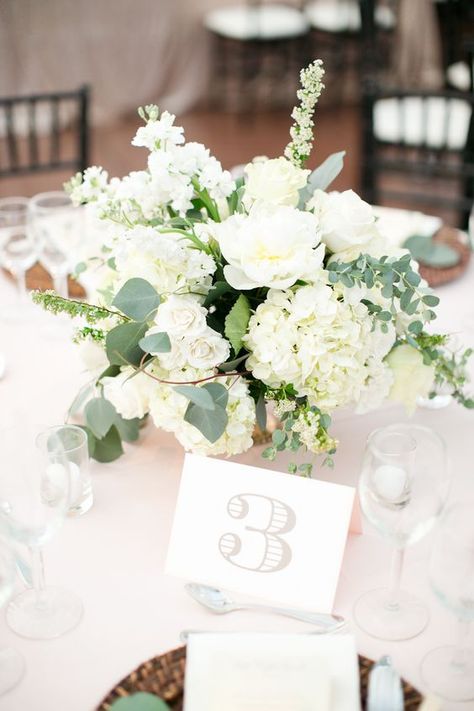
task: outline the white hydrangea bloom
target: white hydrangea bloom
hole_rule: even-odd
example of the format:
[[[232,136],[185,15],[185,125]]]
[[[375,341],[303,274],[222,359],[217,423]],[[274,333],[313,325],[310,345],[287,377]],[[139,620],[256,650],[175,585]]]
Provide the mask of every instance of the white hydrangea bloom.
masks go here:
[[[353,306],[339,300],[328,285],[320,284],[300,288],[295,292],[270,290],[265,302],[259,306],[249,322],[249,332],[244,341],[251,354],[247,361],[247,366],[256,377],[271,387],[278,387],[285,383],[293,384],[299,396],[308,396],[309,403],[326,411],[357,401],[368,375],[367,362],[370,354],[372,321],[365,306],[361,304]]]
[[[299,279],[317,280],[321,271],[324,254],[324,246],[319,244],[316,218],[310,213],[303,212],[289,206],[280,206],[267,209],[261,206],[252,210],[249,215],[235,214],[215,227],[215,233],[223,255],[228,262],[224,269],[225,278],[233,288],[245,290],[263,286],[284,289],[292,285]]]
[[[104,397],[112,403],[119,414],[126,419],[141,418],[148,412],[150,394],[153,389],[154,381],[145,374],[141,373],[135,374],[135,370],[130,366],[126,366],[116,377],[106,377],[102,378],[103,391]]]
[[[210,276],[214,273],[216,266],[212,257],[201,251],[192,248],[190,242],[179,233],[161,233],[154,228],[138,226],[126,232],[118,242],[114,251],[116,268],[117,290],[130,278],[140,277],[146,280],[162,295],[174,293],[180,290],[193,291],[199,289],[201,293],[206,293],[211,283]]]
[[[245,381],[241,378],[232,385],[234,378],[221,378],[219,382],[228,387],[232,384],[229,390],[229,400],[226,408],[229,421],[224,434],[214,443],[210,443],[198,429],[184,420],[184,415],[189,402],[186,398],[175,391],[172,386],[163,384],[154,389],[150,401],[150,413],[156,426],[173,433],[185,449],[194,453],[204,455],[234,455],[248,450],[253,444],[252,435],[255,424],[255,404],[248,391],[248,387]],[[186,371],[187,378],[195,378],[197,374]]]

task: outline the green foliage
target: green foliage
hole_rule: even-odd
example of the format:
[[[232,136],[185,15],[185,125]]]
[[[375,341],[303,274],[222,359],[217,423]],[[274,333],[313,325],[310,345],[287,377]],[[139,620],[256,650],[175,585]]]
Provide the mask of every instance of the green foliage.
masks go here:
[[[135,321],[145,321],[152,320],[161,301],[160,297],[151,284],[142,278],[132,278],[127,281],[118,292],[113,300],[112,304],[124,314]]]
[[[221,364],[218,367],[221,372],[229,372],[233,371],[244,361],[248,358],[249,354],[245,352],[245,354],[234,359]]]
[[[174,386],[174,390],[188,399],[192,403],[196,405],[201,409],[213,411],[215,408],[215,404],[211,393],[205,388],[189,385]]]
[[[225,281],[216,281],[212,287],[209,291],[204,302],[204,306],[207,308],[212,304],[218,299],[226,293],[234,291],[230,285]]]
[[[130,364],[135,365],[139,365],[144,353],[139,344],[148,329],[148,323],[133,322],[129,322],[115,327],[106,335],[106,350],[107,356],[111,365],[125,365]]]
[[[117,427],[113,425],[102,439],[95,439],[93,454],[94,459],[102,463],[107,463],[113,461],[122,455],[123,453],[122,441]]]
[[[171,351],[171,343],[168,334],[164,332],[160,332],[147,335],[139,341],[139,346],[144,352],[153,354],[158,353],[165,353]]]
[[[111,706],[111,711],[170,711],[170,707],[161,699],[154,695],[146,692],[138,692],[125,697],[120,698],[113,702]]]
[[[418,235],[412,235],[405,241],[403,246],[409,250],[413,258],[422,264],[429,266],[440,268],[444,268],[454,266],[460,262],[460,254],[454,249],[448,245],[434,241],[433,237]]]
[[[112,316],[122,321],[128,321],[128,318],[120,313],[103,307],[100,307],[83,302],[61,297],[51,290],[46,291],[32,291],[31,296],[34,303],[40,305],[47,311],[54,314],[65,313],[71,317],[82,317],[88,324],[92,325],[104,319],[107,319]]]
[[[113,424],[117,414],[115,408],[111,402],[102,397],[96,397],[88,401],[84,411],[85,421],[87,426],[98,439],[103,438],[107,433]]]
[[[263,393],[260,393],[256,403],[256,417],[257,423],[261,430],[265,432],[267,422],[266,401]]]
[[[232,345],[235,355],[238,355],[242,347],[242,340],[246,333],[248,324],[250,317],[250,307],[248,299],[244,294],[240,294],[237,300],[225,319],[225,328],[224,332],[226,337]]]
[[[304,209],[308,201],[312,196],[316,189],[326,190],[329,186],[342,170],[344,161],[345,151],[341,151],[330,155],[327,159],[310,174],[307,185],[299,191],[300,198],[298,205],[299,209]]]
[[[139,418],[127,419],[123,418],[117,413],[114,424],[122,440],[128,442],[133,442],[138,440],[141,421]]]
[[[223,433],[227,425],[228,419],[226,408],[228,400],[228,391],[226,387],[219,383],[215,382],[209,382],[200,387],[188,385],[176,386],[175,391],[189,399],[190,401],[186,411],[184,420],[196,427],[211,443],[215,442]]]

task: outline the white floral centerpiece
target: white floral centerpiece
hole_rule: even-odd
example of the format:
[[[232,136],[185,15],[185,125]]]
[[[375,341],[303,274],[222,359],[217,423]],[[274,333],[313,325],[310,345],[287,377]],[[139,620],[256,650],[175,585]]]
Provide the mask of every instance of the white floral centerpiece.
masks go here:
[[[330,462],[338,444],[329,432],[333,410],[352,404],[359,413],[378,407],[388,398],[403,402],[412,411],[418,396],[428,396],[435,381],[449,385],[456,399],[467,407],[474,405],[461,391],[466,379],[464,365],[470,353],[454,354],[447,349],[447,336],[428,334],[424,326],[433,320],[438,299],[421,279],[408,252],[388,247],[379,233],[372,208],[352,191],[325,192],[342,167],[343,153],[333,155],[313,172],[304,168],[313,142],[313,112],[324,84],[322,63],[318,60],[302,71],[290,142],[281,158],[256,160],[245,167],[245,177],[235,181],[201,143],[185,143],[183,129],[174,125],[175,117],[151,105],[138,111],[145,122],[131,143],[149,150],[147,169],[110,182],[104,169],[93,167],[74,177],[67,186],[75,203],[91,203],[109,227],[102,251],[76,270],[92,270],[98,285],[92,304],[66,300],[51,292],[35,293],[34,299],[53,312],[63,311],[83,319],[75,334],[94,377],[81,399],[87,399],[84,416],[94,457],[107,462],[122,454],[122,440],[138,439],[140,421],[148,414],[156,426],[173,433],[186,450],[208,455],[233,455],[249,449],[256,421],[265,428],[265,404],[271,402],[284,426],[273,433],[273,442],[262,454],[271,460],[279,450],[304,448]],[[310,462],[299,466],[300,473],[310,474]]]

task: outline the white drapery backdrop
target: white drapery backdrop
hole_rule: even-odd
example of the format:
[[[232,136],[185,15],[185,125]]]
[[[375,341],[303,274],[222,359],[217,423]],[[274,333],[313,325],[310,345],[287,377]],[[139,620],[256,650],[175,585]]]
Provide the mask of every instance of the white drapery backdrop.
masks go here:
[[[75,88],[84,83],[90,83],[93,88],[92,120],[94,124],[107,123],[145,103],[159,102],[160,106],[181,115],[205,94],[209,75],[209,38],[203,26],[202,19],[205,12],[217,6],[235,4],[246,0],[0,0],[0,95],[13,95]],[[432,0],[401,0],[398,51],[393,63],[397,77],[403,75],[414,86],[423,84],[424,79],[431,87],[439,82],[439,44]]]

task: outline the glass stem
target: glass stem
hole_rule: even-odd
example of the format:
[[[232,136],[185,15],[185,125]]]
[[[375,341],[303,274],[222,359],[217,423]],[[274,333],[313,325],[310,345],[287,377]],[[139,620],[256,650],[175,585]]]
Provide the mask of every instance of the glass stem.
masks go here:
[[[465,656],[466,642],[469,635],[469,620],[459,618],[457,625],[457,638],[451,662],[451,666],[455,667],[459,669],[465,666]]]
[[[21,304],[22,303],[26,303],[28,299],[27,296],[26,275],[26,271],[17,271],[16,275],[17,279],[18,291]]]
[[[404,549],[397,548],[393,551],[391,564],[389,590],[387,608],[396,612],[399,608],[399,598],[400,584],[404,560]]]
[[[41,548],[31,546],[30,551],[32,563],[32,573],[33,585],[36,595],[36,607],[40,609],[45,607],[45,602],[43,598],[43,593],[45,586],[43,553]]]
[[[61,273],[53,275],[54,288],[58,295],[64,298],[68,298],[68,278],[67,274]]]

